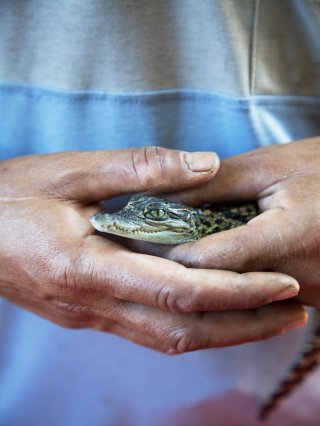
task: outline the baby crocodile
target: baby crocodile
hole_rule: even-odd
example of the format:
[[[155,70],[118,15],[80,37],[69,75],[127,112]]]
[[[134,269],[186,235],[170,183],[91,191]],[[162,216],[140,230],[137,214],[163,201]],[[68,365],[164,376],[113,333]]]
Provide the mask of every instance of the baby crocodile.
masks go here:
[[[257,205],[253,203],[234,206],[205,209],[192,208],[182,204],[154,197],[148,197],[136,195],[131,198],[126,206],[118,212],[113,214],[99,213],[91,217],[91,223],[97,230],[114,234],[124,237],[152,242],[162,244],[178,244],[196,241],[204,236],[243,225],[256,216],[259,212]]]
[[[118,212],[112,214],[98,213],[90,218],[93,227],[99,231],[115,234],[124,237],[162,244],[178,244],[196,241],[205,236],[218,232],[234,228],[245,224],[260,213],[257,203],[245,203],[234,205],[213,207],[202,209],[194,208],[167,200],[158,198],[136,195],[131,198],[126,206]],[[266,419],[282,400],[294,390],[319,363],[320,359],[320,310],[315,309],[312,330],[309,335],[302,351],[294,362],[281,382],[260,409],[260,419]]]

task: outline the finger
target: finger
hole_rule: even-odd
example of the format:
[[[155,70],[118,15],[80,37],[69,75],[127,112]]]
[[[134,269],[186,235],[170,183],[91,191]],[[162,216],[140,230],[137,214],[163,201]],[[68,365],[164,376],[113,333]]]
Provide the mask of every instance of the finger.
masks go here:
[[[246,225],[225,232],[221,232],[204,238],[193,244],[186,244],[166,249],[165,257],[188,266],[198,268],[210,268],[225,269],[238,272],[276,270],[282,265],[290,264],[290,259],[294,253],[300,252],[305,256],[314,255],[315,249],[314,236],[316,232],[317,223],[311,225],[307,236],[300,215],[289,213],[282,209],[274,209],[266,212],[252,220]]]
[[[282,209],[274,209],[266,212],[251,221],[246,225],[227,231],[215,234],[204,238],[193,244],[186,244],[165,249],[161,254],[158,249],[158,255],[162,254],[165,257],[172,260],[194,268],[208,268],[223,269],[240,272],[268,270],[273,269],[282,264],[286,264],[288,260],[288,247],[295,247],[300,250],[301,244],[307,247],[306,237],[303,236],[303,230],[299,221],[295,222],[294,217],[290,216]]]
[[[87,289],[98,286],[100,291],[110,294],[116,298],[141,304],[148,305],[172,312],[190,312],[212,310],[239,309],[246,309],[264,305],[273,301],[295,296],[298,292],[299,287],[297,282],[289,276],[277,273],[257,273],[239,274],[228,271],[190,269],[165,259],[135,253],[123,249],[115,244],[96,236],[87,237],[84,256],[85,262],[82,267],[81,280],[77,285]],[[89,277],[87,271],[91,271]]]
[[[55,172],[50,174],[50,182],[45,189],[58,196],[88,202],[106,199],[119,194],[147,191],[164,192],[193,187],[205,182],[214,176],[219,166],[219,160],[216,154],[209,152],[202,152],[190,153],[182,151],[178,151],[157,147],[145,147],[120,150],[70,153],[65,153],[50,157],[50,168]]]
[[[274,185],[286,176],[292,171],[288,151],[286,146],[280,145],[270,147],[260,148],[247,153],[231,157],[221,161],[219,170],[214,179],[210,180],[199,188],[189,189],[171,195],[170,198],[192,205],[200,205],[205,202],[220,202],[240,200],[252,200],[267,196],[272,192]],[[284,156],[287,158],[285,163],[282,161]],[[296,160],[291,162],[296,164]],[[289,145],[298,145],[296,143]]]
[[[97,304],[93,302],[91,294],[83,299],[80,294],[78,297],[79,303],[74,303],[75,297],[70,298],[70,302],[63,302],[55,300],[40,300],[28,295],[20,294],[13,300],[8,293],[6,297],[16,304],[60,326],[74,329],[91,328],[100,331],[111,333],[127,339],[140,345],[162,352],[166,351],[164,344],[155,338],[148,336],[144,333],[130,328],[120,324],[115,321],[110,320],[109,315],[106,318],[106,312],[110,312],[110,309],[106,309],[106,306],[101,305],[100,309],[97,309]],[[122,303],[115,301],[114,305],[118,306]]]
[[[161,352],[166,352],[166,347],[162,342],[157,339],[147,335],[145,332],[141,332],[122,325],[116,322],[113,322],[108,319],[100,318],[96,318],[92,323],[91,328],[96,330],[113,334],[131,341],[139,345]]]
[[[60,326],[75,329],[88,327],[92,320],[95,314],[93,310],[87,307],[70,303],[58,301],[52,298],[44,300],[29,293],[10,291],[12,292],[6,292],[2,295],[7,299],[16,305],[48,320]]]
[[[213,312],[186,314],[173,314],[161,311],[154,308],[130,303],[123,305],[123,309],[114,314],[116,322],[120,322],[126,326],[161,342],[161,350],[172,355],[201,349],[222,347],[241,344],[266,339],[305,324],[307,320],[307,314],[300,304],[289,302],[278,302],[256,310]]]

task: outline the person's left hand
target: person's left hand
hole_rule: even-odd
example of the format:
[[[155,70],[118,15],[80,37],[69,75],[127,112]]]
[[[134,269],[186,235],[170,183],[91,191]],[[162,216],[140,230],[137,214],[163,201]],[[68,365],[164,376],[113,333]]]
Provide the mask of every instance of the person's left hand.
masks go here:
[[[170,198],[192,205],[200,205],[205,202],[213,203],[240,200],[258,200],[263,213],[251,221],[245,226],[205,237],[197,242],[172,247],[168,246],[163,247],[149,244],[140,245],[140,249],[169,258],[192,268],[200,268],[221,269],[239,272],[258,271],[275,271],[287,274],[298,280],[301,289],[298,300],[309,305],[320,307],[320,137],[282,145],[276,145],[260,149],[224,160],[218,173],[213,179],[200,188],[174,194]]]

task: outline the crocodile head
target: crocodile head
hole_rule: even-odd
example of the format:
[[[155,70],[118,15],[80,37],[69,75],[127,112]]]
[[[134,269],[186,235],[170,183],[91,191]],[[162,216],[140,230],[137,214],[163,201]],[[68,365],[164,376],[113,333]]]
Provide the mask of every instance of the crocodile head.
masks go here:
[[[163,244],[178,244],[198,240],[199,237],[196,226],[196,219],[198,214],[198,210],[179,203],[175,203],[164,199],[135,195],[130,199],[128,203],[123,209],[116,213],[111,214],[103,213],[98,213],[91,217],[90,221],[94,228],[100,231],[115,234],[124,237]]]

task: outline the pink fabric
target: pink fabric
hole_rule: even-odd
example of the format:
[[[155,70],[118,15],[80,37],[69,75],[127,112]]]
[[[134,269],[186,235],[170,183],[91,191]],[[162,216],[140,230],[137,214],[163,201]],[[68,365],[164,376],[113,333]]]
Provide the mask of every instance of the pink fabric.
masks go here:
[[[257,399],[239,391],[230,392],[220,397],[206,400],[192,406],[185,407],[173,412],[168,417],[160,418],[160,421],[153,424],[159,426],[166,424],[168,426],[232,426],[238,425],[253,426],[320,426],[320,380],[319,382],[318,404],[315,400],[315,395],[311,396],[308,392],[299,392],[286,402],[265,421],[259,421],[258,416],[260,403]],[[320,379],[320,374],[317,378]]]

